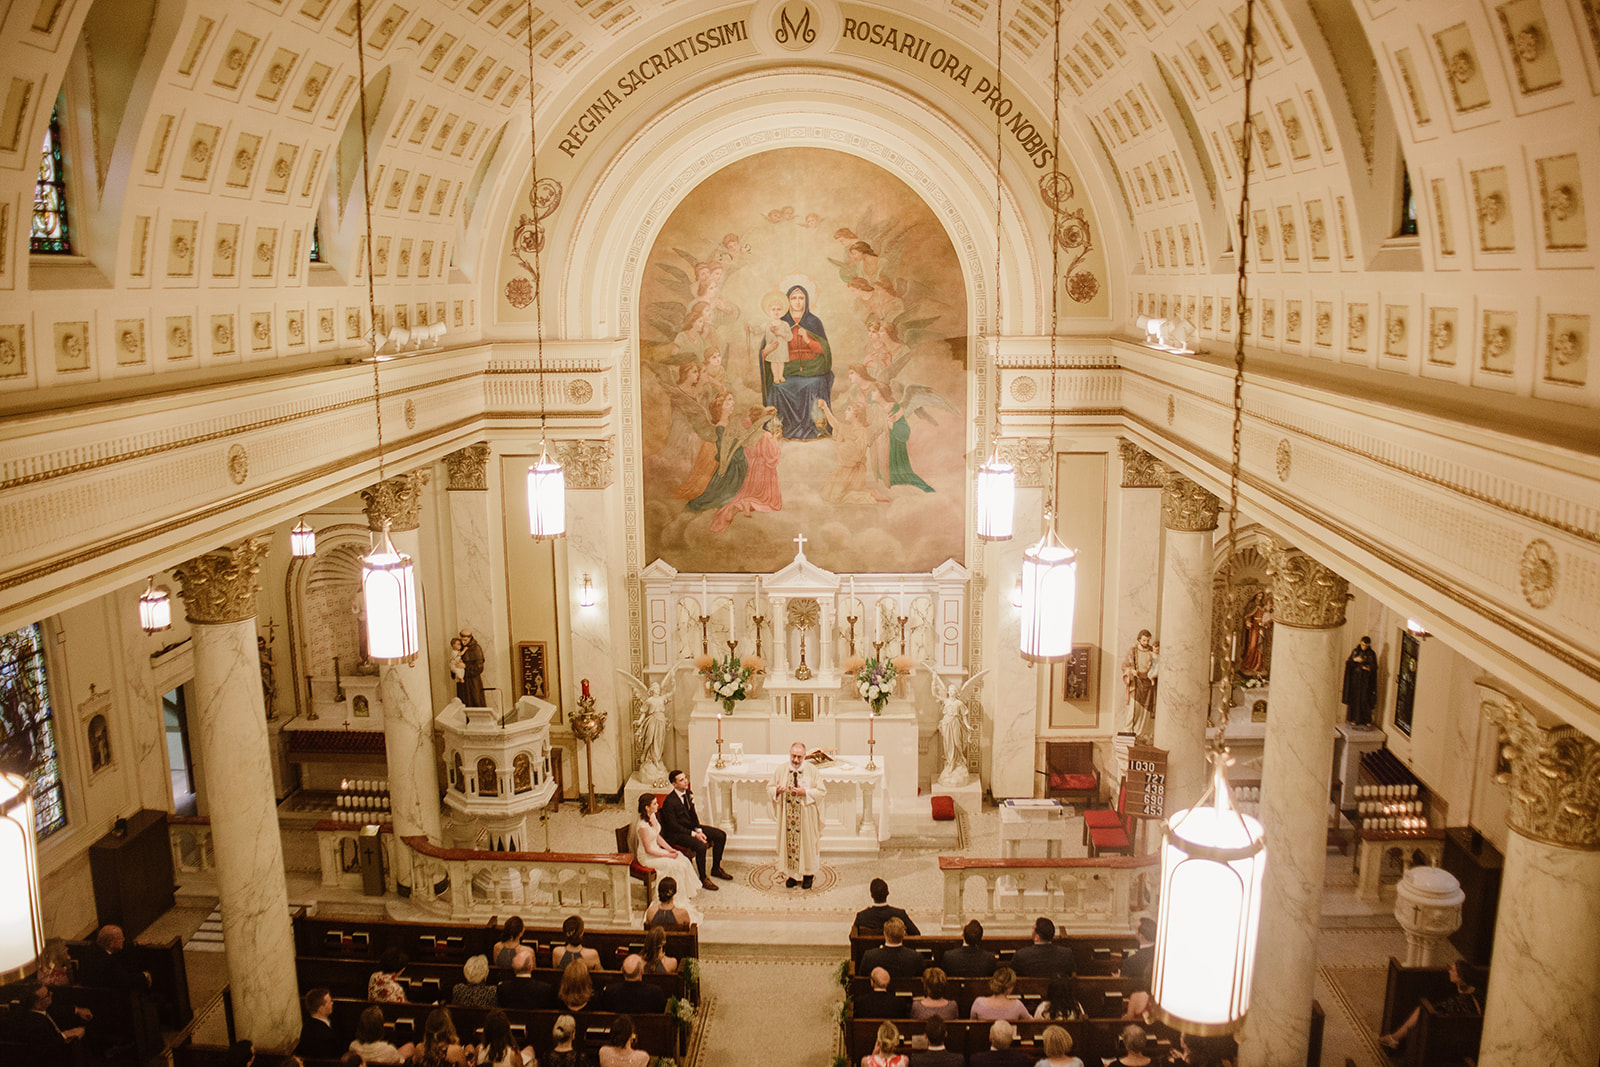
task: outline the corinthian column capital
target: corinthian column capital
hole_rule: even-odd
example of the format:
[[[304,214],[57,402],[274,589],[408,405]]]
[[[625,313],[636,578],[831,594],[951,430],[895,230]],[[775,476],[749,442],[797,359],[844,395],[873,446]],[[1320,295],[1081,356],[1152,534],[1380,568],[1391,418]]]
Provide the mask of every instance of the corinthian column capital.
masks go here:
[[[1334,571],[1297,549],[1269,542],[1266,553],[1268,570],[1273,582],[1273,613],[1275,622],[1307,629],[1330,629],[1342,626],[1345,621],[1345,607],[1349,597],[1348,582]]]
[[[175,569],[174,574],[179,582],[188,620],[197,624],[218,624],[244,621],[255,617],[257,586],[255,579],[269,546],[264,538],[253,537],[194,558]]]
[[[1189,532],[1207,532],[1216,530],[1220,503],[1218,498],[1191,480],[1157,462],[1162,488],[1162,505],[1163,525],[1166,530]]]
[[[1162,488],[1161,466],[1156,457],[1125,438],[1118,438],[1118,446],[1122,462],[1121,488]]]
[[[1523,837],[1564,848],[1586,851],[1600,851],[1600,744],[1568,725],[1544,726],[1517,699],[1484,687],[1483,713],[1505,731],[1500,745],[1511,769],[1496,779],[1511,785],[1507,825]]]
[[[422,499],[422,490],[429,480],[429,472],[423,467],[384,480],[360,491],[370,528],[374,531],[381,530],[384,520],[388,520],[392,531],[405,531],[419,528]]]
[[[478,442],[444,456],[447,473],[447,491],[487,491],[487,465],[491,447],[485,442]]]

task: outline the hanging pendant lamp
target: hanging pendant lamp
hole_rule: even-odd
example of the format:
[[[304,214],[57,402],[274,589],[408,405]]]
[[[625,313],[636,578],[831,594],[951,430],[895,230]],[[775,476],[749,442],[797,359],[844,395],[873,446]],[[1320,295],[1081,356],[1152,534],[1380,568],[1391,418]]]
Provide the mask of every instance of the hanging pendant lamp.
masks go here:
[[[291,548],[291,555],[295,558],[310,558],[315,556],[316,550],[316,531],[302,517],[291,530],[290,534]]]
[[[1023,658],[1031,662],[1063,660],[1071,653],[1076,579],[1076,554],[1062,542],[1057,534],[1053,513],[1046,513],[1046,532],[1037,542],[1024,551],[1021,579],[1021,617],[1020,650]]]
[[[37,869],[35,838],[35,817],[28,781],[18,773],[0,773],[0,982],[7,984],[20,981],[33,966],[43,949],[42,924],[42,900]]]
[[[527,486],[530,532],[535,541],[560,537],[565,533],[565,487],[563,466],[550,455],[545,438],[546,420],[545,392],[548,387],[543,367],[543,312],[541,251],[545,240],[540,221],[535,219],[535,238],[533,242],[533,300],[536,323],[536,357],[539,377],[540,425],[541,436],[539,460],[528,469]],[[527,1],[527,46],[530,131],[530,198],[538,196],[536,100],[537,90],[534,62],[534,15],[532,0]]]
[[[564,470],[560,463],[549,456],[545,443],[541,440],[541,452],[538,461],[528,469],[527,486],[530,532],[535,540],[559,537],[565,533],[564,486]]]
[[[155,587],[153,575],[148,582],[146,591],[139,597],[139,614],[141,627],[148,635],[171,629],[171,601],[168,591]]]
[[[393,546],[389,531],[389,519],[384,519],[381,531],[374,534],[372,550],[362,560],[362,587],[368,639],[368,658],[377,663],[411,662],[417,654],[418,644],[414,565],[410,557],[399,552]]]

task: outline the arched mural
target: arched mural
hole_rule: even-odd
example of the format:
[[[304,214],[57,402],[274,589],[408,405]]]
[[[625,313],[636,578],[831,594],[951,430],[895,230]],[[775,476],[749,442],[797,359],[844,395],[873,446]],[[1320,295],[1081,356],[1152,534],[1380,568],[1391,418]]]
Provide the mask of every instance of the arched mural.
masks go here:
[[[963,555],[966,428],[967,297],[954,246],[933,213],[905,183],[870,162],[836,151],[804,147],[772,151],[733,163],[696,186],[664,224],[645,264],[639,326],[646,555],[687,571],[773,571],[793,557],[796,531],[806,532],[808,556],[831,570],[923,571]]]

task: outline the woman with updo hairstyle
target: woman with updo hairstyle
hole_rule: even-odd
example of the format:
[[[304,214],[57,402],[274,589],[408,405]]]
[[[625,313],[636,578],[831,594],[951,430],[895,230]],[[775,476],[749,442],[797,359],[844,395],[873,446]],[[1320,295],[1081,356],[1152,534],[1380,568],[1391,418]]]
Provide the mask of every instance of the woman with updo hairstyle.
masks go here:
[[[1025,1005],[1013,992],[1017,974],[1008,966],[1000,966],[990,980],[990,995],[975,998],[971,1007],[970,1018],[992,1020],[1027,1020],[1033,1018]]]
[[[897,1051],[901,1042],[901,1035],[894,1023],[885,1021],[878,1028],[873,1052],[862,1058],[860,1067],[908,1067],[909,1061],[907,1056]]]
[[[1121,1067],[1146,1067],[1153,1061],[1145,1052],[1148,1038],[1144,1030],[1136,1025],[1129,1025],[1122,1030],[1119,1039],[1125,1051],[1124,1055],[1112,1062]]]
[[[574,1017],[565,1013],[557,1018],[552,1028],[553,1048],[546,1062],[546,1067],[582,1067],[583,1060],[581,1054],[573,1047],[577,1028]]]
[[[678,886],[675,879],[669,876],[659,880],[657,887],[658,900],[652,903],[647,910],[644,922],[645,929],[656,927],[686,928],[691,924],[692,920],[687,910],[676,905],[675,900]]]

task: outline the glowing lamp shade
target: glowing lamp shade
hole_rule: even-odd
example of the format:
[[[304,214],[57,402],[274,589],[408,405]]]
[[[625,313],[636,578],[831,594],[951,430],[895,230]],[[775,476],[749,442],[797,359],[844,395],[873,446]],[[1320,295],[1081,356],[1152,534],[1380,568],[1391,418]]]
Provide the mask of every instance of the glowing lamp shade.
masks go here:
[[[597,594],[590,574],[584,572],[582,579],[578,600],[580,607],[591,608],[597,604]]]
[[[977,527],[976,532],[980,539],[991,541],[1011,540],[1013,534],[1013,517],[1015,494],[1015,471],[1011,464],[997,456],[991,456],[978,470],[976,490]]]
[[[294,558],[307,558],[314,557],[316,552],[316,532],[302,517],[290,531],[291,553]]]
[[[1214,772],[1214,788],[1193,808],[1174,814],[1165,831],[1162,851],[1161,902],[1151,993],[1165,1022],[1180,1031],[1204,1036],[1236,1033],[1249,1006],[1266,856],[1261,824],[1253,818],[1233,810],[1220,770]]]
[[[564,493],[564,471],[559,463],[550,457],[542,444],[539,461],[528,470],[527,494],[529,511],[530,533],[535,540],[564,536],[565,522]]]
[[[153,577],[148,582],[146,591],[139,597],[139,613],[141,627],[148,635],[171,629],[171,603],[169,594],[163,589],[156,588]]]
[[[41,916],[42,908],[36,861],[34,812],[27,781],[18,774],[0,773],[0,982],[10,983],[20,980],[36,961],[43,947]]]
[[[1024,552],[1021,576],[1021,607],[1020,651],[1023,659],[1036,662],[1065,659],[1071,652],[1076,581],[1074,552],[1062,543],[1056,533],[1053,517],[1048,517],[1046,534]]]
[[[370,659],[379,663],[395,663],[412,660],[418,652],[417,618],[414,569],[411,558],[398,552],[391,543],[386,520],[382,531],[375,537],[372,551],[362,559],[362,586]]]

